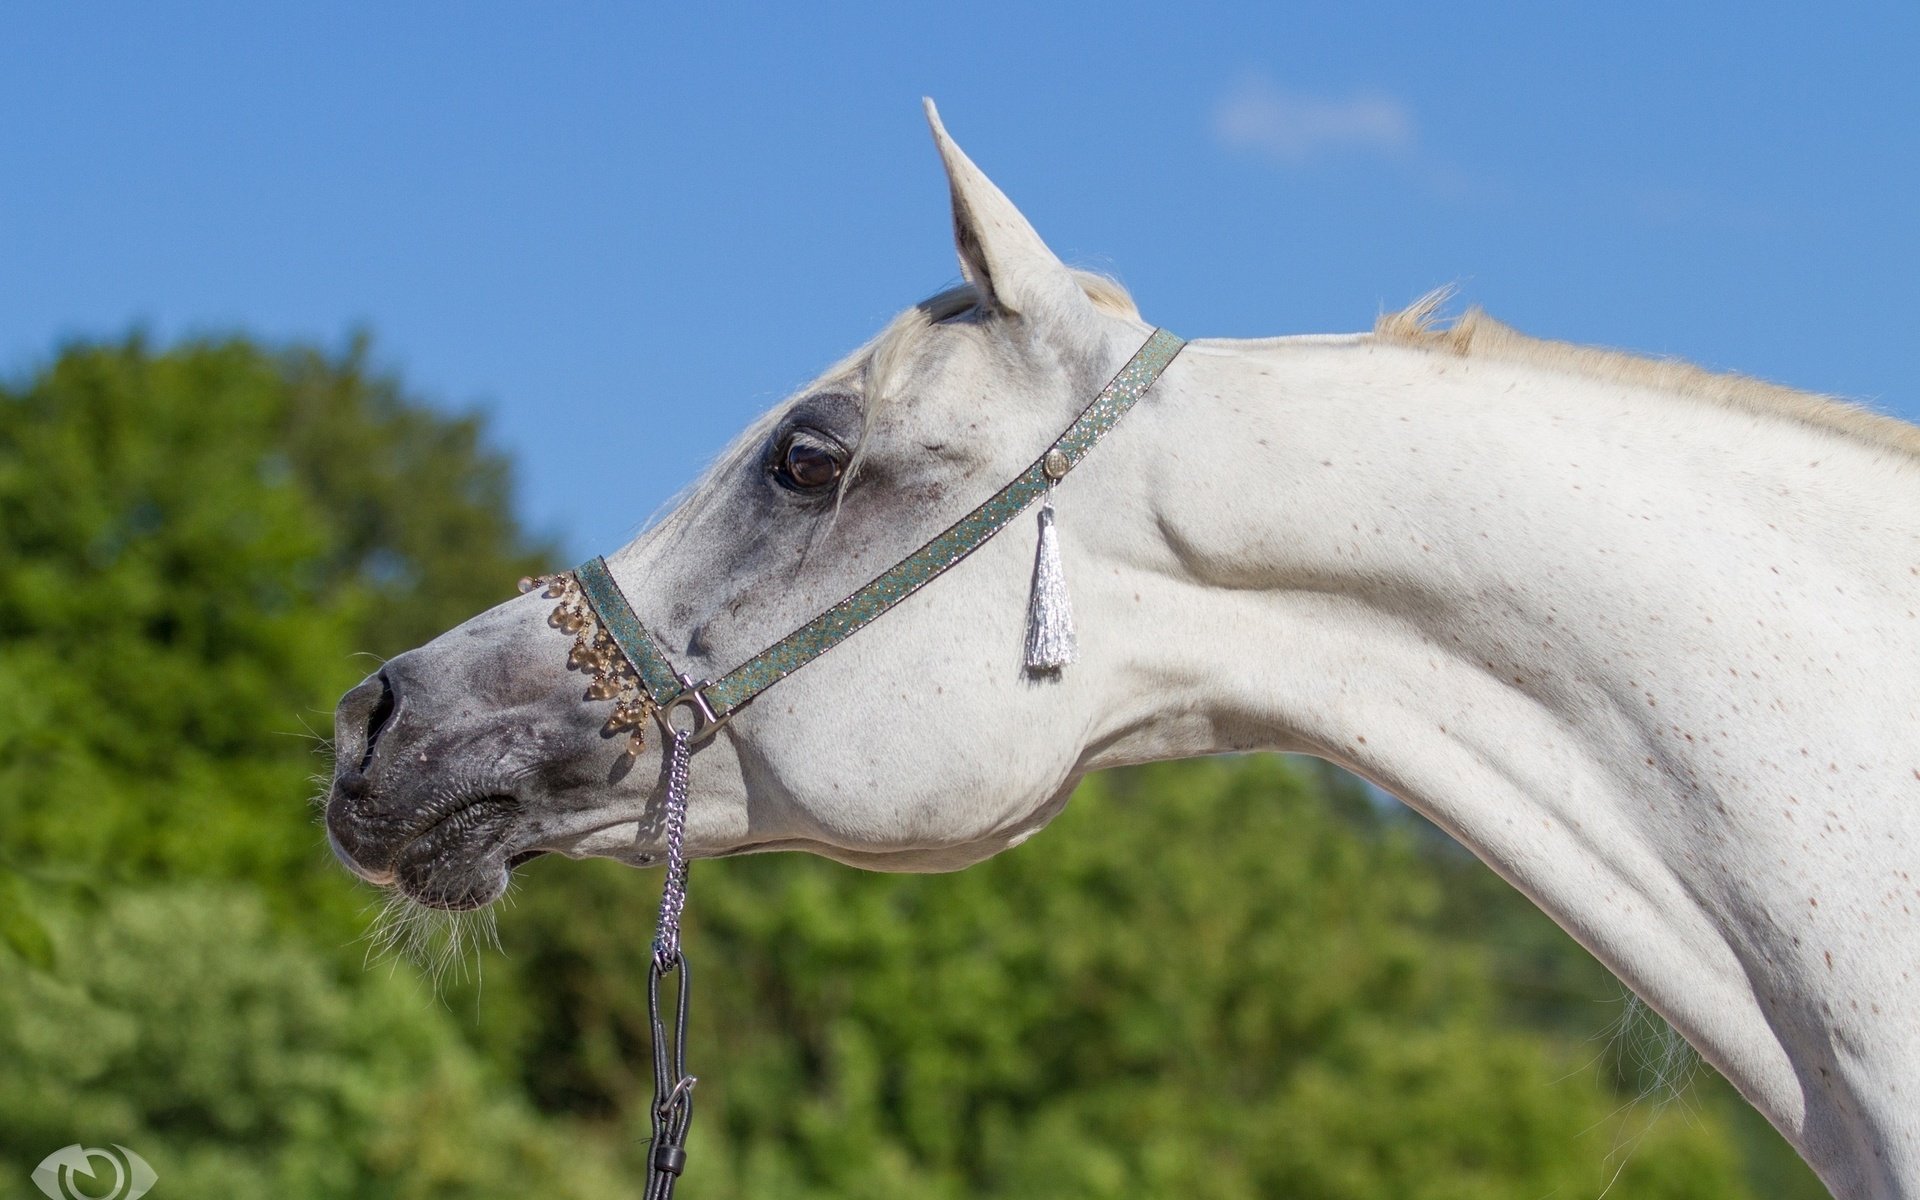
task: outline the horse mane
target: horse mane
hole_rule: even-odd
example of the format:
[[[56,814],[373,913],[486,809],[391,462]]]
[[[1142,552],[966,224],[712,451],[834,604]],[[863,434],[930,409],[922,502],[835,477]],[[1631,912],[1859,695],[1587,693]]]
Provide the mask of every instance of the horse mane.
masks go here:
[[[1782,417],[1807,426],[1832,431],[1869,444],[1920,458],[1920,427],[1851,402],[1734,373],[1712,371],[1684,361],[1533,337],[1502,323],[1475,306],[1450,323],[1444,323],[1439,311],[1454,293],[1442,287],[1403,310],[1382,315],[1375,323],[1374,336],[1384,342],[1461,356],[1517,363],[1687,396],[1737,410]]]

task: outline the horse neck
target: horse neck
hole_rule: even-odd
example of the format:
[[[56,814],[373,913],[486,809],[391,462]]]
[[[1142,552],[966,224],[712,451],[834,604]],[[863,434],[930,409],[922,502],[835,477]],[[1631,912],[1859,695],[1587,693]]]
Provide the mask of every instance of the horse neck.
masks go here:
[[[1920,1039],[1913,1016],[1920,836],[1920,473],[1901,455],[1786,419],[1535,368],[1354,340],[1191,345],[1144,416],[1135,473],[1152,481],[1148,533],[1117,549],[1132,604],[1115,606],[1134,656],[1113,705],[1114,731],[1087,765],[1248,749],[1306,751],[1338,762],[1403,798],[1472,848],[1652,1003],[1797,1144],[1840,1194],[1880,1194],[1873,1181],[1920,1178],[1920,1107],[1897,1093],[1920,1075]]]

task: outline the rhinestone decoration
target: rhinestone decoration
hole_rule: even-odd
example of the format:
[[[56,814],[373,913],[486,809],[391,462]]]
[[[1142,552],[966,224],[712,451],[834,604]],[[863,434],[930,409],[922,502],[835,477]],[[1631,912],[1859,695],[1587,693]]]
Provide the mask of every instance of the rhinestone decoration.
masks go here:
[[[548,617],[548,625],[575,638],[567,659],[568,668],[586,675],[590,681],[582,699],[591,702],[616,701],[614,709],[602,726],[602,735],[610,738],[627,735],[626,756],[636,757],[644,747],[644,729],[653,719],[656,704],[641,684],[638,674],[595,613],[574,572],[521,580],[522,593],[541,588],[543,597],[558,601]]]
[[[681,683],[671,664],[640,620],[611,574],[604,558],[596,557],[576,567],[574,575],[587,604],[638,676],[644,692],[657,704],[668,704],[681,690]]]

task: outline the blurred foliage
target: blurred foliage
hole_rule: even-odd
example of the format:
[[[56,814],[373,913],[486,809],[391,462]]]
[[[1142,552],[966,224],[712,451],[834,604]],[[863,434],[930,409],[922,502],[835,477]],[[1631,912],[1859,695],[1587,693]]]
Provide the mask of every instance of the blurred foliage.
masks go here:
[[[333,359],[305,349],[274,354],[241,340],[190,344],[158,355],[136,338],[118,345],[74,347],[24,386],[0,392],[0,666],[0,819],[6,859],[83,867],[96,879],[244,878],[275,881],[274,902],[297,906],[344,897],[294,799],[312,793],[333,696],[376,664],[366,652],[393,653],[465,618],[551,552],[523,544],[510,514],[506,461],[480,448],[478,420],[434,415],[367,367],[364,345]]]
[[[540,1120],[517,1090],[484,1067],[418,984],[384,972],[341,978],[328,956],[273,928],[259,898],[245,890],[190,885],[118,889],[105,901],[57,918],[71,968],[55,976],[0,959],[0,1059],[7,1063],[0,1099],[0,1127],[23,1151],[103,1138],[136,1147],[155,1165],[169,1194],[211,1196],[466,1197],[532,1195],[596,1198],[619,1194],[622,1185],[607,1150],[564,1124]],[[39,1156],[29,1153],[8,1164],[10,1179],[22,1179]]]
[[[366,964],[368,891],[332,864],[308,804],[332,700],[381,655],[421,641],[503,596],[517,574],[554,564],[512,521],[507,463],[483,445],[479,420],[437,412],[370,367],[363,343],[336,355],[225,339],[156,350],[138,340],[76,347],[0,395],[0,1021],[0,1180],[19,1181],[55,1147],[120,1141],[149,1158],[168,1194],[307,1197],[600,1197],[637,1189],[650,1093],[643,982],[658,878],[609,864],[544,860],[527,867],[500,922],[506,951],[436,989],[407,964]],[[1710,1073],[1681,1095],[1640,1101],[1645,1035],[1608,1036],[1622,1010],[1619,986],[1523,900],[1425,824],[1315,764],[1251,757],[1163,766],[1091,780],[1051,830],[1022,848],[953,877],[874,876],[791,855],[698,865],[687,939],[698,973],[692,1066],[701,1079],[686,1197],[1107,1196],[1258,1197],[1821,1196],[1783,1144]]]

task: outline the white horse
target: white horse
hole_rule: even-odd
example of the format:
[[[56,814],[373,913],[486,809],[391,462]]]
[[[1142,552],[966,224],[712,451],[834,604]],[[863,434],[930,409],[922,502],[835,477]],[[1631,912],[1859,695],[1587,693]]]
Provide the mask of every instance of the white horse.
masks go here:
[[[1920,1197],[1920,428],[1807,394],[1685,366],[1527,338],[1476,314],[1441,330],[1424,304],[1359,334],[1190,343],[1135,409],[1057,489],[1058,531],[1079,620],[1080,661],[1051,678],[1020,668],[1035,527],[1022,519],[881,619],[744,708],[695,757],[685,845],[695,858],[792,848],[883,871],[954,870],[1021,842],[1057,814],[1084,773],[1123,764],[1254,749],[1314,753],[1371,779],[1435,820],[1521,889],[1659,1011],[1792,1142],[1839,1197]],[[1024,470],[1152,332],[1117,286],[1066,269],[928,110],[950,183],[964,287],[921,304],[748,430],[673,513],[608,559],[614,579],[676,663],[718,677],[864,583]],[[468,908],[497,898],[513,865],[543,850],[653,863],[662,853],[657,747],[630,759],[602,732],[609,704],[585,702],[544,599],[526,595],[395,659],[342,700],[328,830],[348,866],[427,905]]]

